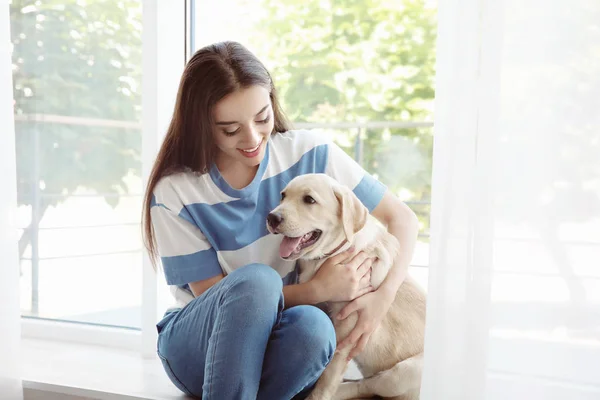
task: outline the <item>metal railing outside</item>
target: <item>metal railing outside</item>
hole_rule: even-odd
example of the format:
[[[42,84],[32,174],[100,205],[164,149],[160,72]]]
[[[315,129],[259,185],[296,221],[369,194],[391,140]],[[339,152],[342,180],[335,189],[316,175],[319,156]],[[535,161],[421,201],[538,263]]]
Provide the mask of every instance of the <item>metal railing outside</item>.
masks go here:
[[[31,284],[32,288],[31,299],[31,313],[37,316],[39,309],[39,260],[88,257],[119,254],[130,254],[143,251],[141,249],[78,255],[40,258],[39,253],[39,230],[72,229],[79,229],[138,225],[139,223],[125,223],[101,225],[71,226],[63,226],[40,228],[41,210],[41,201],[45,198],[65,197],[58,193],[45,193],[40,190],[40,130],[33,129],[33,164],[31,223],[29,227],[30,233],[31,258],[21,257],[21,260],[31,260]],[[426,121],[369,121],[365,122],[294,123],[294,129],[331,129],[340,130],[349,129],[356,130],[356,135],[354,147],[354,159],[363,166],[363,133],[368,129],[405,129],[427,127],[433,127],[433,123]],[[98,127],[104,127],[135,130],[141,130],[142,124],[138,121],[127,121],[81,117],[47,114],[15,114],[15,123],[26,122],[36,122],[46,124],[53,124]],[[113,193],[98,193],[96,194],[75,194],[68,197],[143,197],[142,193],[117,194]],[[429,205],[430,201],[405,201],[409,205]],[[428,237],[428,234],[421,234],[420,237]]]

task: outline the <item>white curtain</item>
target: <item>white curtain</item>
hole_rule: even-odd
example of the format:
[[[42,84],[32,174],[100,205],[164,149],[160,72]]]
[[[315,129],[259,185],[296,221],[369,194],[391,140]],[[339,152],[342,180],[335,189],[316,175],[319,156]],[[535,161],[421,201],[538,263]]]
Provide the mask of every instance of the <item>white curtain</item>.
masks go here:
[[[600,400],[600,0],[442,0],[439,4],[431,238],[431,259],[422,400],[508,399],[513,400]]]
[[[13,112],[12,79],[8,1],[0,0],[0,400],[11,400],[22,399],[22,390],[19,358],[20,336],[19,279],[19,271],[16,227],[14,221],[16,210],[16,165]]]

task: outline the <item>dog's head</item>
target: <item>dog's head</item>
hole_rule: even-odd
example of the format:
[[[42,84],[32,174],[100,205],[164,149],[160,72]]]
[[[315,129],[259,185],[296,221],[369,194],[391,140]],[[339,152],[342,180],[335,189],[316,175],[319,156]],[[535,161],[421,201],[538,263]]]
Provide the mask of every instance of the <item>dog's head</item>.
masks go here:
[[[354,234],[362,229],[367,221],[368,211],[350,189],[324,174],[308,174],[293,178],[281,193],[281,203],[267,216],[267,228],[271,233],[284,235],[280,248],[280,256],[285,259],[294,260],[301,258],[310,259],[320,258],[336,249],[345,238],[351,243]]]

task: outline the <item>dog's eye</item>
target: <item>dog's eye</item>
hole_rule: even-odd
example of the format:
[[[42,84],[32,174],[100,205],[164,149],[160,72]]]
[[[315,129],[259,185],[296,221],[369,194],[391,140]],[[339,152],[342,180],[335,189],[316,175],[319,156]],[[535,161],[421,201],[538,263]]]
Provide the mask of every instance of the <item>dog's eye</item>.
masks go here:
[[[314,204],[317,202],[310,196],[306,195],[305,197],[304,195],[303,201],[307,204]]]
[[[283,201],[285,197],[285,193],[283,191],[281,194],[281,200]]]

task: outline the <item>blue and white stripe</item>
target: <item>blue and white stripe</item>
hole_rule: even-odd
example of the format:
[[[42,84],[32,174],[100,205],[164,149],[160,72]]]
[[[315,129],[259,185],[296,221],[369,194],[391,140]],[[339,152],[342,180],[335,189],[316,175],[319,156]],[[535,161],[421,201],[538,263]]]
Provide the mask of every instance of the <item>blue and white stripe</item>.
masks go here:
[[[371,212],[382,198],[386,188],[371,176],[340,148],[320,135],[307,131],[291,131],[272,136],[267,145],[267,150],[254,180],[246,187],[240,190],[230,187],[214,166],[207,174],[200,175],[189,172],[172,175],[162,179],[155,189],[151,212],[158,247],[167,283],[171,285],[183,286],[190,282],[207,279],[220,273],[226,274],[244,265],[257,262],[272,266],[285,280],[293,280],[294,262],[282,260],[278,253],[281,237],[269,234],[266,228],[266,215],[279,204],[281,190],[295,177],[309,173],[326,173],[351,189]]]

